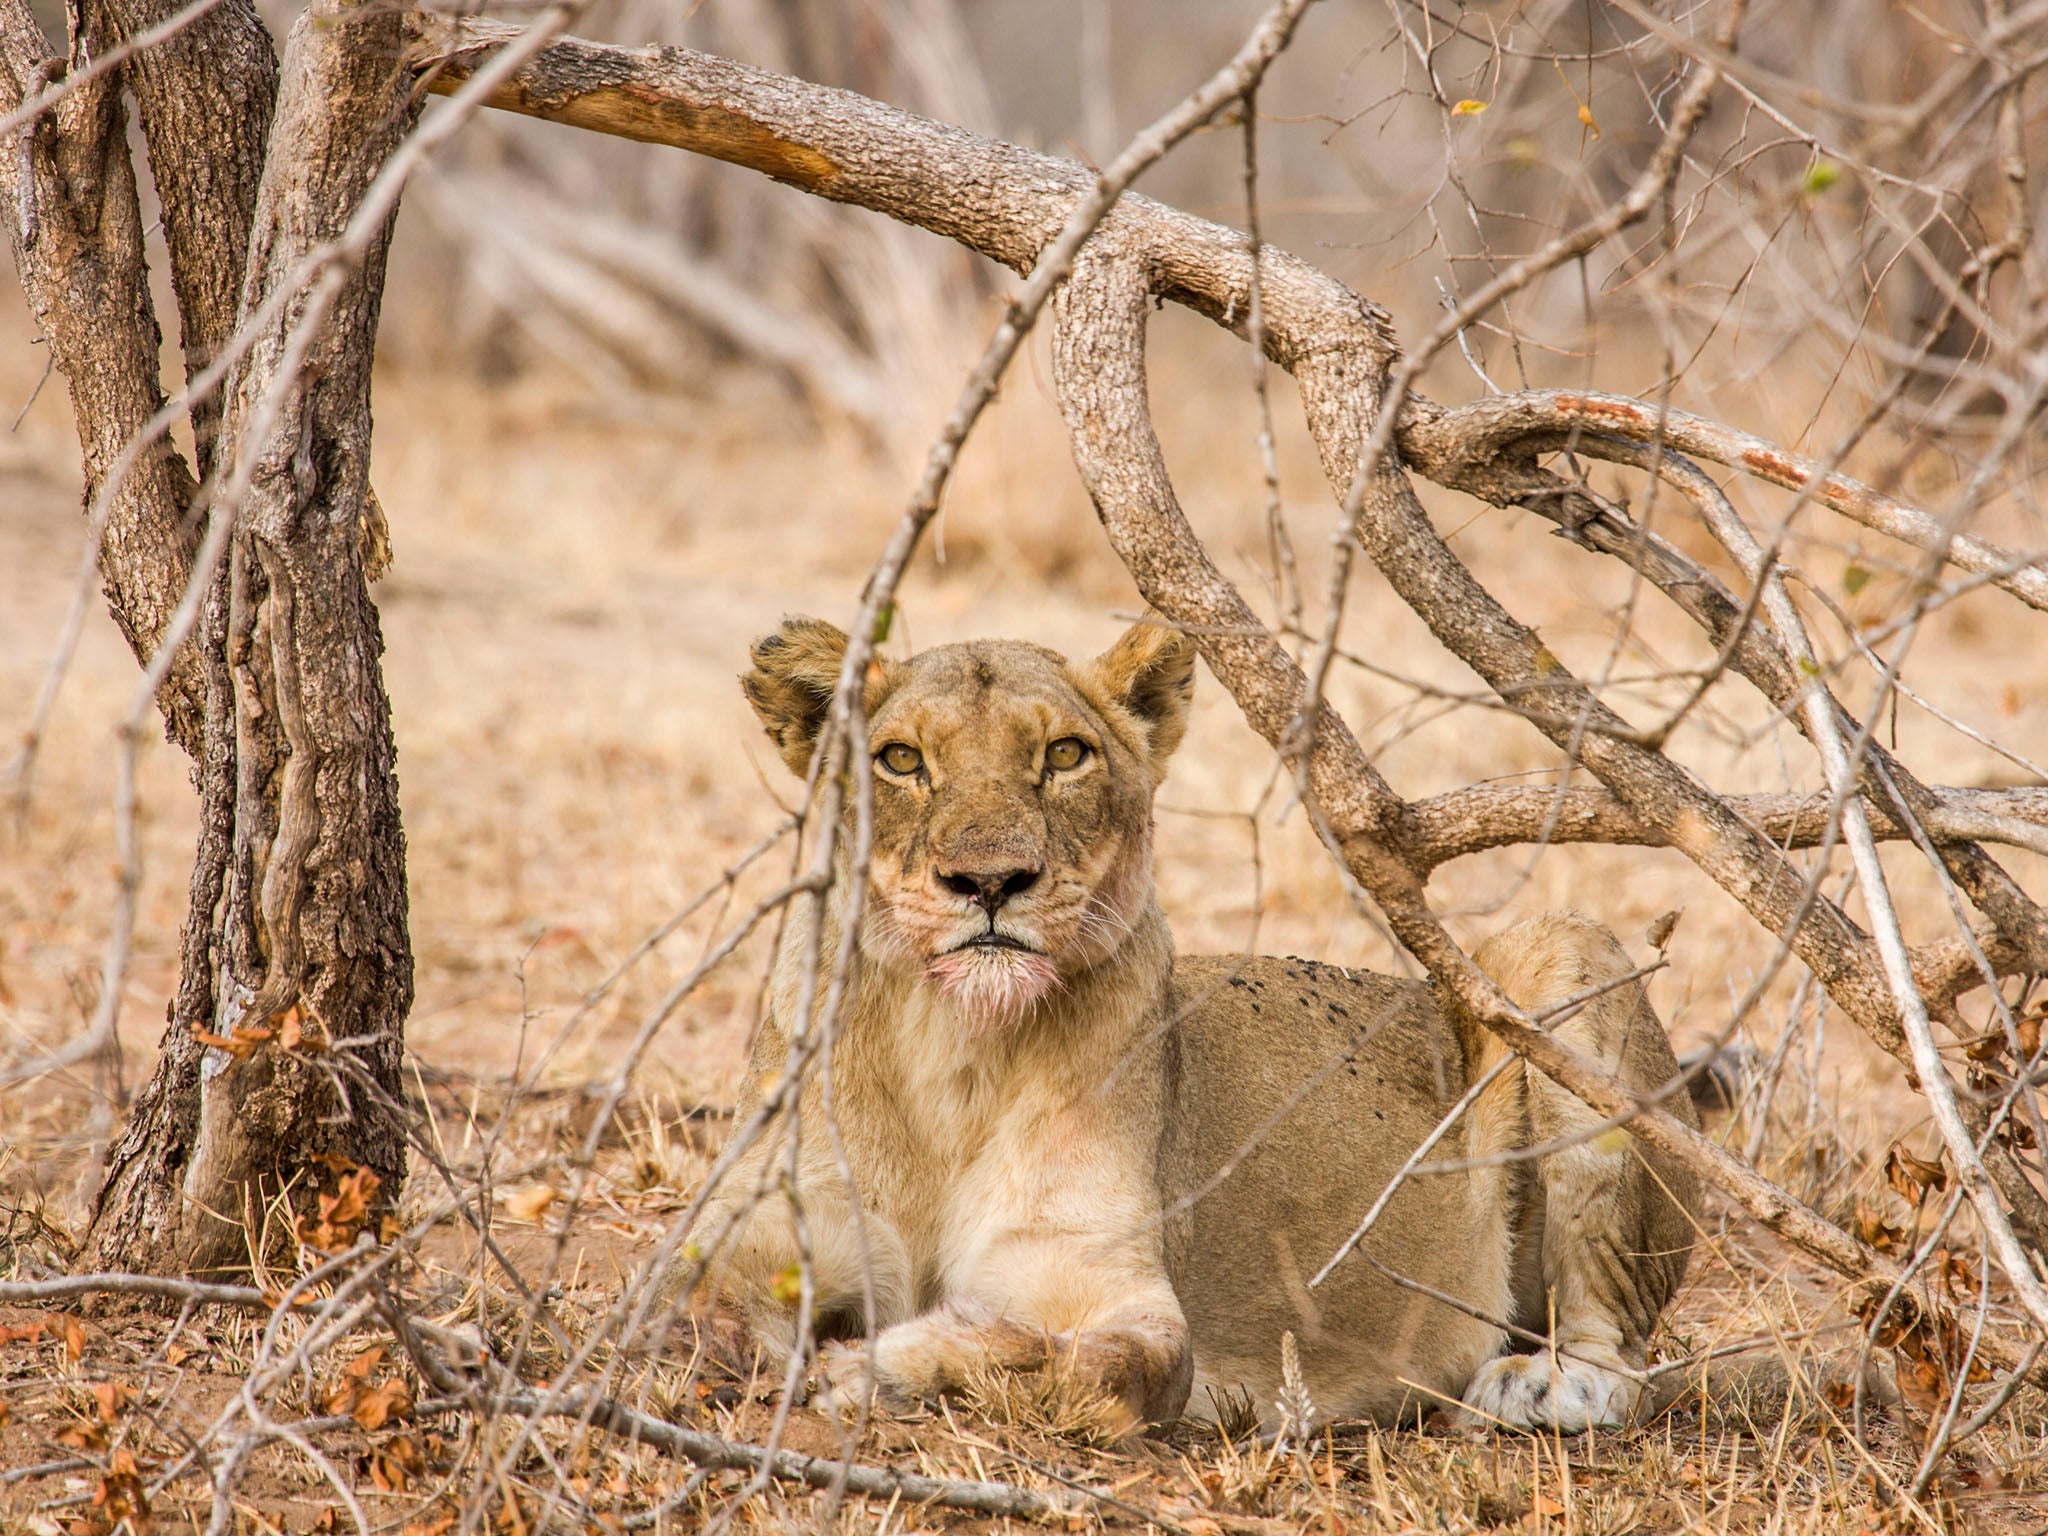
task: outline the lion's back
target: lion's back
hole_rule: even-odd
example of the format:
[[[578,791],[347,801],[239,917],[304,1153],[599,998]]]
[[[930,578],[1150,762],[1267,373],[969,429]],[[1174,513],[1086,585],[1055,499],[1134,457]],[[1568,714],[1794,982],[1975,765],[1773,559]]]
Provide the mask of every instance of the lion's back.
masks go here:
[[[1207,1411],[1204,1388],[1249,1390],[1262,1409],[1271,1409],[1283,1331],[1296,1333],[1311,1393],[1324,1413],[1387,1418],[1403,1405],[1430,1407],[1405,1381],[1452,1395],[1499,1343],[1495,1329],[1401,1285],[1355,1254],[1316,1288],[1308,1284],[1357,1225],[1410,1154],[1465,1091],[1465,1070],[1458,1042],[1425,985],[1307,961],[1269,957],[1180,957],[1171,988],[1170,1092],[1161,1160],[1169,1268],[1193,1332],[1198,1372],[1193,1412]],[[1499,1180],[1454,1173],[1413,1178],[1381,1214],[1365,1250],[1384,1265],[1498,1317],[1506,1311],[1507,1213],[1499,1208]],[[1434,1154],[1448,1160],[1464,1152],[1465,1136],[1453,1133]]]

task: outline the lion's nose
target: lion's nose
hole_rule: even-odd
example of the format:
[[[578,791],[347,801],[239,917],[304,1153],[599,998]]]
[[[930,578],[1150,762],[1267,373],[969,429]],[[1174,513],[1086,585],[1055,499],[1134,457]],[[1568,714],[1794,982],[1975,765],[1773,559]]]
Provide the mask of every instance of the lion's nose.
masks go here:
[[[992,917],[1007,901],[1029,889],[1039,878],[1041,871],[1035,867],[1003,870],[962,870],[940,873],[935,877],[941,886],[976,903]]]

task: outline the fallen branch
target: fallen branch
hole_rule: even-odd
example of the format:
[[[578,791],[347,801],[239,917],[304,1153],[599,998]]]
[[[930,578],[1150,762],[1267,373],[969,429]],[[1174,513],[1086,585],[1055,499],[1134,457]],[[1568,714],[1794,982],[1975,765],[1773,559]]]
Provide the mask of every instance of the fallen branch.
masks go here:
[[[527,1392],[491,1398],[492,1407],[501,1413],[578,1420],[707,1468],[749,1471],[821,1490],[839,1488],[867,1497],[919,1505],[938,1505],[993,1516],[1026,1519],[1057,1519],[1076,1512],[1082,1499],[1041,1493],[1004,1483],[940,1478],[780,1450],[772,1451],[688,1429],[640,1412],[592,1390],[578,1389],[541,1398]]]

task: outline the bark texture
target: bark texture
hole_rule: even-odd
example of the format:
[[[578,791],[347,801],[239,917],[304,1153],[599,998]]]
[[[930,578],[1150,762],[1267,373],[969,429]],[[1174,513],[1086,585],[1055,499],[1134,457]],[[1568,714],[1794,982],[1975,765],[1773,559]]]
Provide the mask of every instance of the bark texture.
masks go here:
[[[188,379],[201,373],[236,329],[250,234],[277,97],[278,65],[270,36],[249,0],[223,0],[163,43],[139,51],[121,72],[135,99],[159,197],[182,325],[182,344]],[[108,43],[120,43],[165,21],[179,8],[169,0],[94,0],[97,29]],[[191,405],[197,473],[203,478],[212,470],[222,396],[209,392]]]
[[[24,290],[56,369],[67,379],[82,453],[86,503],[92,505],[123,450],[165,403],[156,366],[161,337],[152,300],[118,73],[98,77],[64,97],[48,115],[24,129],[26,154],[10,142],[0,154],[0,197]],[[99,563],[110,608],[139,661],[152,659],[184,589],[199,531],[187,516],[195,487],[192,469],[166,438],[140,454],[107,510]],[[97,47],[90,28],[73,41],[71,61],[56,56],[25,0],[0,0],[0,109],[12,109]],[[160,700],[171,738],[196,759],[201,757],[206,686],[196,652],[182,652],[166,677]]]
[[[205,1030],[219,1041],[273,1030],[296,1009],[307,1048],[289,1052],[271,1038],[237,1050],[173,1027],[162,1062],[112,1155],[87,1248],[87,1262],[108,1269],[229,1273],[246,1265],[252,1243],[289,1246],[291,1219],[333,1175],[323,1155],[368,1167],[392,1195],[404,1176],[403,1134],[379,1105],[397,1099],[402,1025],[413,996],[401,830],[379,623],[367,589],[369,385],[386,241],[381,236],[358,265],[332,267],[269,320],[231,374],[219,442],[224,495],[241,495],[226,571],[225,657],[231,697],[207,743],[206,769],[229,774],[229,842],[207,937],[210,988],[189,950],[179,1015],[206,1005]],[[299,272],[305,257],[336,237],[412,121],[407,79],[395,70],[401,18],[380,7],[327,0],[302,16],[287,50],[278,113],[250,233],[239,309],[244,323]],[[322,1057],[342,1041],[374,1094]],[[195,283],[193,313],[206,325],[216,289]],[[205,899],[203,857],[194,882],[194,913]]]

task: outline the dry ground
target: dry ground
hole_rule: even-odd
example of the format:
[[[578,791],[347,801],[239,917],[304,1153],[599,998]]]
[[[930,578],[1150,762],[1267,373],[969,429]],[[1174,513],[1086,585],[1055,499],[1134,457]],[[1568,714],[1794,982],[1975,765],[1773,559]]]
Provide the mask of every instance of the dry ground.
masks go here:
[[[533,376],[491,383],[417,364],[379,378],[377,488],[391,518],[397,565],[380,589],[405,801],[419,994],[408,1040],[442,1145],[460,1162],[489,1141],[514,1251],[540,1258],[546,1197],[591,1082],[713,932],[712,913],[685,926],[591,1009],[578,1004],[631,947],[762,838],[793,790],[733,686],[748,640],[794,610],[842,619],[910,478],[770,384],[726,375],[692,395],[626,403],[579,398]],[[1683,1409],[1647,1432],[1560,1442],[1497,1442],[1436,1434],[1342,1435],[1297,1458],[1185,1436],[1108,1449],[973,1413],[874,1430],[863,1457],[1054,1487],[1046,1467],[1117,1494],[1077,1520],[1215,1529],[1846,1530],[1916,1525],[1890,1494],[1913,1464],[1912,1433],[1880,1411],[1865,1450],[1826,1405],[1749,1424]],[[254,1341],[246,1319],[96,1320],[69,1337],[55,1316],[0,1315],[0,1463],[59,1468],[0,1485],[0,1528],[108,1517],[112,1451],[158,1467],[225,1402]],[[1035,356],[971,448],[941,532],[906,587],[896,644],[1014,633],[1080,653],[1108,644],[1136,606],[1081,501]],[[93,1005],[112,894],[112,727],[134,686],[133,664],[96,605],[25,804],[0,819],[0,1061],[70,1037]],[[1159,884],[1184,949],[1262,948],[1382,967],[1394,963],[1280,793],[1263,801],[1269,758],[1211,683],[1162,802]],[[148,1074],[173,978],[193,805],[174,751],[155,741],[142,763],[144,886],[117,1063],[0,1092],[0,1189],[17,1273],[54,1259],[78,1227],[118,1101]],[[1675,854],[1524,849],[1445,869],[1433,889],[1470,937],[1545,905],[1578,904],[1632,942],[1667,908],[1687,909],[1652,994],[1681,1042],[1713,1034],[1771,946]],[[561,1307],[592,1310],[676,1206],[733,1091],[765,953],[749,944],[668,1025],[638,1082],[629,1132],[606,1152],[599,1209],[572,1233]],[[75,453],[59,380],[0,445],[0,732],[12,748],[47,666],[79,556]],[[1155,393],[1190,514],[1239,580],[1257,586],[1265,547],[1241,353],[1195,323],[1165,316]],[[1876,1162],[1892,1139],[1930,1140],[1894,1070],[1833,1021],[1765,1145],[1769,1166],[1840,1215],[1882,1193]],[[1438,515],[1477,570],[1575,666],[1598,671],[1627,593],[1626,576],[1545,536],[1541,524],[1444,500]],[[1344,670],[1333,691],[1404,793],[1555,770],[1552,749],[1512,718],[1423,698],[1389,678]],[[1994,593],[1945,609],[1916,653],[1920,686],[2036,763],[2048,757],[2048,644]],[[1671,1345],[1839,1324],[1832,1284],[1738,1221],[1721,1214]],[[385,1528],[437,1529],[435,1490],[479,1453],[454,1423],[423,1416],[330,1435],[331,1466]],[[2041,1531],[2048,1444],[2040,1402],[2026,1399],[1955,1462],[1933,1515],[1985,1530]],[[1716,785],[1765,789],[1814,782],[1803,753],[1732,688],[1673,744]],[[1452,693],[1474,684],[1370,576],[1355,598],[1345,643],[1390,671]],[[561,1440],[548,1447],[608,1520],[683,1478],[660,1457]],[[1930,781],[2026,782],[2024,772],[1908,706],[1896,721],[1899,750]],[[305,1458],[278,1449],[247,1486],[249,1528],[307,1529],[335,1500]],[[1282,474],[1315,592],[1330,506],[1281,388]],[[1858,558],[1880,572],[1854,595],[1863,618],[1894,596],[1881,551],[1833,526],[1795,551],[1824,585]],[[1623,677],[1703,656],[1687,629],[1651,599],[1614,668]],[[20,305],[0,302],[0,417],[13,418],[40,367]],[[420,1292],[459,1309],[478,1260],[452,1227],[426,1251]],[[758,1434],[765,1409],[733,1387],[664,1406],[705,1426]],[[530,1452],[495,1495],[505,1530],[534,1515],[543,1467]],[[1937,895],[1907,856],[1891,855],[1918,931],[1944,920]],[[317,1416],[336,1391],[345,1354],[327,1360],[292,1403]],[[814,1496],[774,1494],[746,1517],[768,1525],[809,1520]],[[941,1512],[860,1507],[855,1525],[963,1524]],[[674,1517],[692,1526],[735,1481],[722,1473]],[[1767,1049],[1788,1015],[1781,987],[1750,1032]],[[832,1432],[800,1413],[792,1443],[831,1451]],[[202,1496],[189,1479],[158,1501],[160,1518]],[[1746,401],[1751,425],[1798,402]],[[2021,880],[2043,890],[2041,861],[2014,858]]]

